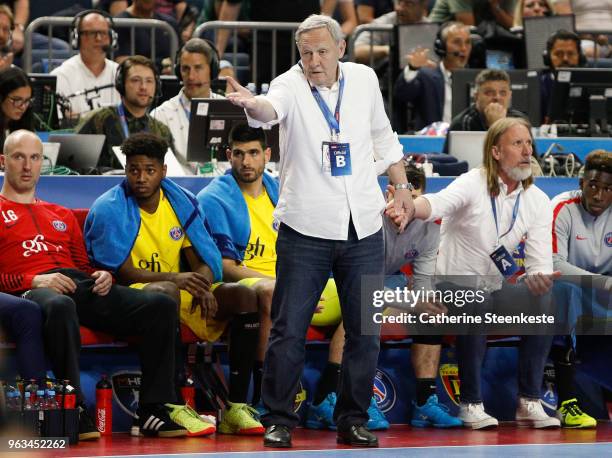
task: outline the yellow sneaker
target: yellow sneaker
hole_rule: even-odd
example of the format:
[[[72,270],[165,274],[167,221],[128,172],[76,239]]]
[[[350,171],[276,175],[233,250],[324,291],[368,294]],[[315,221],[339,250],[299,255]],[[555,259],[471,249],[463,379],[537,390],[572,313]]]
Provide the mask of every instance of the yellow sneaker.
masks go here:
[[[577,403],[577,399],[574,398],[563,402],[557,412],[557,416],[561,421],[562,428],[572,428],[576,429],[581,428],[595,428],[597,424],[597,420],[583,412]]]
[[[171,420],[177,424],[183,427],[187,430],[187,436],[190,437],[209,435],[216,431],[216,427],[212,424],[202,419],[192,408],[187,405],[183,405],[165,404],[165,405],[169,410],[170,414],[169,415]]]
[[[228,407],[224,412],[222,420],[219,425],[219,432],[223,434],[252,435],[260,435],[264,434],[265,430],[261,423],[257,420],[258,416],[257,411],[252,407],[244,403],[234,403],[228,402]]]

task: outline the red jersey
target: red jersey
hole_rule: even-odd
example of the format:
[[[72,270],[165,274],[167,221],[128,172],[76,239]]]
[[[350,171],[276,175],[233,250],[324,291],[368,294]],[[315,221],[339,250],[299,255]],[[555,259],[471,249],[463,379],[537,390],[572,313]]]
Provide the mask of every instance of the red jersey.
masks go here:
[[[64,207],[38,200],[31,204],[16,203],[0,196],[0,290],[7,292],[16,292],[30,289],[34,276],[56,268],[74,268],[90,274],[95,270],[91,266],[88,259],[80,226],[72,211]]]

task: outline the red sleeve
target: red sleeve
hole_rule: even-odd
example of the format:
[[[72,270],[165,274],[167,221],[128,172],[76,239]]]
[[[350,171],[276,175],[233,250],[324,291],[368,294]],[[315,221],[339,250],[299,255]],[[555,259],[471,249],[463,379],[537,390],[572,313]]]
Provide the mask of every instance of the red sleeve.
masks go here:
[[[8,274],[0,273],[0,290],[4,292],[11,293],[22,291],[26,290],[31,289],[32,282],[35,275],[30,274],[26,275],[22,275]]]
[[[72,259],[77,269],[78,269],[88,274],[90,274],[97,270],[91,266],[85,247],[84,239],[82,233],[79,223],[73,213],[70,210],[67,218],[71,219],[70,225],[71,229],[71,239],[70,250]]]

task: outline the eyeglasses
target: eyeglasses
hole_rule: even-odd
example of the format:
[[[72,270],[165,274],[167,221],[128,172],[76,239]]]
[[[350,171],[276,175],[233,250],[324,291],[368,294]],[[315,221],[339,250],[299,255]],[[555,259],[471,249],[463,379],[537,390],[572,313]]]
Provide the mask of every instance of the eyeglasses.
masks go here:
[[[34,97],[26,99],[20,97],[16,97],[8,96],[8,99],[14,107],[19,108],[26,106],[26,107],[30,105],[34,102]]]
[[[109,34],[109,32],[108,31],[100,30],[82,30],[78,33],[84,37],[99,38],[97,37],[103,38]]]

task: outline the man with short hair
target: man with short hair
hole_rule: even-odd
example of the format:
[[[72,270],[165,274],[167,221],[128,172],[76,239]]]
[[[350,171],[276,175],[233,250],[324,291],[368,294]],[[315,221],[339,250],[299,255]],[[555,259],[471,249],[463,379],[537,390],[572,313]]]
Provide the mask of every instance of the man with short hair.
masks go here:
[[[0,209],[3,214],[10,215],[10,222],[0,226],[0,250],[3,254],[0,263],[4,291],[20,295],[38,304],[44,315],[46,350],[51,360],[56,378],[67,379],[80,391],[79,355],[80,347],[79,324],[100,331],[124,337],[134,335],[139,337],[138,344],[142,370],[138,423],[143,434],[162,437],[184,436],[188,431],[176,422],[183,422],[184,413],[172,420],[165,404],[175,401],[174,371],[175,363],[175,330],[179,322],[174,302],[167,296],[152,292],[139,291],[113,284],[112,277],[108,271],[95,269],[89,262],[79,223],[70,209],[36,199],[35,195],[43,160],[42,143],[34,133],[20,129],[7,136],[0,162],[5,172],[0,198]],[[81,392],[79,436],[84,439],[100,437],[93,422],[85,413],[85,406]]]
[[[608,293],[612,293],[612,249],[609,241],[612,228],[612,152],[601,150],[595,150],[586,157],[583,176],[579,179],[579,189],[562,193],[553,198],[554,216],[552,230],[552,240],[554,268],[562,273],[562,279],[571,282],[588,289],[586,293],[590,295],[591,288]],[[558,397],[558,413],[564,428],[588,428],[596,426],[596,420],[582,411],[578,403],[574,385],[575,364],[574,359],[575,350],[570,338],[566,337],[560,341],[556,341],[551,352],[555,367],[555,374]]]
[[[217,341],[228,326],[230,332],[229,363],[230,369],[228,406],[219,425],[219,432],[229,434],[263,434],[263,428],[246,402],[259,331],[256,294],[245,286],[229,283],[222,283],[221,256],[207,229],[205,218],[198,208],[198,203],[191,193],[165,177],[166,169],[163,161],[168,147],[164,140],[150,133],[139,133],[131,136],[123,143],[122,150],[126,157],[126,180],[112,188],[94,202],[85,225],[85,235],[88,252],[94,263],[105,267],[116,273],[120,282],[133,288],[162,292],[171,297],[180,308],[180,318],[199,338],[211,342]],[[215,428],[201,422],[189,430],[195,435],[210,434]],[[119,218],[124,223],[117,225],[113,218]]]
[[[279,123],[281,143],[280,193],[274,216],[280,221],[277,243],[277,280],[272,301],[272,329],[264,366],[262,400],[268,412],[261,418],[267,427],[263,444],[270,447],[291,447],[291,430],[299,421],[293,409],[295,392],[303,366],[305,334],[331,271],[337,284],[346,336],[337,405],[334,411],[338,442],[354,446],[377,447],[379,441],[366,427],[380,341],[379,327],[372,319],[373,307],[362,307],[361,299],[372,297],[373,291],[382,287],[383,260],[382,213],[384,201],[378,185],[376,160],[382,164],[396,184],[395,209],[404,221],[412,211],[412,201],[401,160],[404,154],[386,115],[377,77],[372,69],[364,65],[341,61],[346,47],[339,24],[327,16],[311,15],[300,24],[294,37],[300,53],[300,62],[274,80],[267,95],[256,96],[229,77],[234,92],[225,95],[235,104],[244,108],[252,128]],[[372,282],[364,282],[365,276],[371,276]]]
[[[218,68],[219,64],[215,51],[205,40],[198,38],[192,38],[179,50],[177,66],[179,78],[183,85],[178,95],[165,102],[151,112],[151,116],[166,125],[173,134],[176,154],[185,162],[187,161],[187,151],[191,104],[192,98],[212,98],[217,99],[223,97],[211,91],[211,81],[216,77],[211,70],[211,61]],[[215,72],[220,70],[216,67]]]
[[[581,46],[581,39],[576,33],[568,30],[561,29],[551,34],[547,41],[544,56],[544,64],[548,70],[543,72],[540,77],[541,105],[541,114],[543,123],[555,122],[549,118],[550,114],[552,90],[558,69],[561,68],[569,68],[582,67],[586,66],[586,59],[582,53]]]
[[[485,69],[478,74],[475,79],[475,86],[474,103],[455,116],[451,122],[443,149],[443,153],[448,153],[448,139],[451,131],[485,131],[498,120],[507,117],[515,117],[527,119],[525,114],[510,107],[512,94],[509,74],[503,70],[491,69]]]
[[[111,27],[111,19],[94,11],[75,17],[74,29],[70,32],[78,53],[65,61],[50,73],[57,76],[56,92],[66,97],[70,95],[70,112],[65,115],[69,117],[77,117],[99,107],[117,104],[120,100],[120,96],[114,87],[115,80],[118,64],[106,57],[114,41],[116,41],[115,32]],[[73,96],[78,92],[109,85],[110,84],[114,86],[83,95]]]
[[[263,361],[272,323],[270,318],[272,298],[276,283],[276,265],[277,257],[275,248],[278,235],[278,228],[273,215],[278,199],[279,187],[277,181],[264,171],[271,152],[267,144],[265,132],[262,128],[252,128],[245,124],[238,124],[231,130],[227,157],[231,165],[231,173],[217,178],[198,193],[201,208],[207,212],[212,235],[221,251],[223,258],[224,278],[252,287],[258,295],[260,310],[260,336],[254,371],[254,405],[259,401],[263,371]],[[331,278],[325,286],[316,312],[310,324],[317,326],[335,326],[328,354],[328,360],[314,394],[313,401],[307,413],[306,427],[313,429],[334,429],[333,411],[336,404],[338,382],[341,369],[344,330],[335,282]],[[372,430],[387,429],[389,425],[373,397],[368,413],[368,428]]]
[[[437,52],[442,54],[440,63],[436,65],[427,56],[429,49],[416,50],[408,54],[407,59],[408,63],[395,82],[394,93],[395,106],[405,110],[405,105],[411,103],[414,108],[414,128],[418,130],[437,121],[451,122],[452,108],[452,89],[451,78],[454,70],[463,68],[467,65],[472,48],[469,27],[459,22],[451,22],[442,25],[438,33],[440,41]]]
[[[99,108],[83,119],[76,129],[76,133],[83,134],[104,134],[106,138],[102,153],[97,166],[117,169],[122,168],[121,163],[116,157],[112,148],[120,145],[132,134],[144,131],[153,133],[165,139],[172,148],[173,146],[173,137],[167,126],[150,116],[148,110],[160,89],[157,71],[152,61],[145,57],[136,55],[124,60],[117,69],[116,88],[121,95],[121,103],[116,106]]]
[[[426,16],[426,8],[427,0],[393,0],[394,10],[390,12],[378,17],[371,22],[372,25],[381,25],[388,24],[393,25],[416,24],[430,21]],[[389,56],[392,33],[384,32],[373,32],[367,31],[361,33],[357,38],[354,44],[356,62],[368,64],[372,54],[373,62],[377,63]]]

